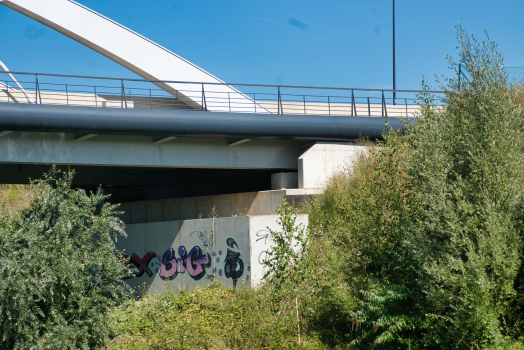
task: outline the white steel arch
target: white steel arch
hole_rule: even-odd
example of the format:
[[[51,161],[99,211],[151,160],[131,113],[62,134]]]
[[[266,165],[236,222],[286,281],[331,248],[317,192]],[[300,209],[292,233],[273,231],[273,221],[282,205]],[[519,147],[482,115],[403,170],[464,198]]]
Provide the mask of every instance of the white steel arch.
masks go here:
[[[182,81],[214,83],[224,82],[190,62],[148,39],[108,18],[72,0],[0,0],[1,4],[37,21],[71,38],[105,56],[147,80],[159,80]],[[263,107],[255,104],[253,100],[232,87],[225,85],[207,85],[205,95],[207,101],[227,99],[228,95],[232,102],[231,107],[226,103],[222,105],[207,102],[207,109],[215,111],[228,111],[249,112],[269,112]],[[174,91],[194,90],[199,92],[190,93],[186,92],[181,95],[191,100],[189,104],[196,108],[201,108],[202,102],[201,85],[178,84],[172,83],[154,83],[159,87],[173,95],[181,94]]]

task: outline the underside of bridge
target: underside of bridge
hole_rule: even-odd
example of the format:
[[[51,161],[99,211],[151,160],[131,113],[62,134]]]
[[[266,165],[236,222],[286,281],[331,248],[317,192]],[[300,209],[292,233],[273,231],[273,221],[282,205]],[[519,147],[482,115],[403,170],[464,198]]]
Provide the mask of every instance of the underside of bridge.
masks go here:
[[[141,167],[91,166],[76,166],[58,165],[57,168],[64,170],[70,169],[75,171],[73,187],[95,192],[100,187],[110,196],[109,201],[116,203],[136,201],[199,196],[206,196],[271,190],[271,174],[289,169],[268,170],[264,169],[214,169],[192,168],[163,168]],[[0,167],[0,183],[21,184],[27,184],[32,179],[41,178],[52,166],[48,164],[8,164],[2,163]]]

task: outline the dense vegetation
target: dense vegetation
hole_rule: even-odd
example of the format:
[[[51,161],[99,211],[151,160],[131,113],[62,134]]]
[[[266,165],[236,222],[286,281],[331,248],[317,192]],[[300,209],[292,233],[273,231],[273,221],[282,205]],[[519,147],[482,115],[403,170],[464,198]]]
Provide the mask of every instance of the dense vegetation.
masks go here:
[[[275,245],[267,261],[268,272],[264,285],[255,290],[231,290],[212,284],[200,290],[122,301],[125,291],[118,282],[123,273],[123,265],[111,260],[114,271],[107,271],[106,259],[116,259],[108,228],[121,229],[121,223],[114,219],[114,207],[105,205],[100,213],[94,210],[99,198],[68,190],[67,178],[51,190],[47,181],[40,182],[39,192],[23,202],[19,215],[4,215],[0,257],[0,304],[1,348],[32,346],[53,348],[98,347],[109,349],[338,349],[524,349],[523,326],[524,260],[524,156],[522,88],[508,85],[501,55],[492,41],[478,42],[459,27],[460,60],[449,64],[458,74],[458,63],[468,76],[441,78],[440,89],[444,91],[446,109],[434,108],[431,93],[420,94],[421,116],[402,134],[388,132],[380,143],[366,143],[370,147],[330,181],[324,193],[298,209],[286,203],[280,212],[282,231],[272,233]],[[64,255],[69,263],[46,262],[43,249],[52,257],[70,253],[79,244],[90,247],[79,256]],[[309,213],[310,223],[308,229],[294,225],[295,210]],[[23,262],[25,257],[42,256],[44,276],[35,264]],[[84,266],[86,252],[100,250],[99,260]],[[87,238],[96,231],[105,236],[100,247]],[[82,285],[75,287],[61,276],[73,273]],[[98,227],[80,229],[80,222],[99,222]],[[94,277],[105,281],[93,288]],[[65,303],[60,297],[66,292],[71,294]],[[38,283],[49,283],[45,289],[37,289]],[[72,213],[73,203],[83,209]],[[64,245],[51,244],[59,238]],[[66,224],[71,217],[73,230]],[[58,205],[58,199],[71,205]]]

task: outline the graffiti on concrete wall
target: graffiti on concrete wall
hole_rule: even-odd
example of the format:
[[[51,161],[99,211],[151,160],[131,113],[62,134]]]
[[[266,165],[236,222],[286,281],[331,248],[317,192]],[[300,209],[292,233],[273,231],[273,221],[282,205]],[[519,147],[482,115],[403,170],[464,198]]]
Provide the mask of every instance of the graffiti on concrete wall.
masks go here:
[[[243,261],[240,257],[241,255],[240,250],[237,243],[234,238],[228,237],[226,240],[227,249],[227,253],[224,262],[224,273],[226,278],[231,278],[233,281],[233,287],[236,288],[237,282],[239,278],[243,275],[244,271],[244,265]]]
[[[178,274],[187,272],[194,280],[200,280],[206,273],[206,268],[211,267],[211,259],[208,253],[204,254],[199,246],[194,247],[187,253],[185,246],[180,246],[178,250],[179,258],[175,258],[175,253],[173,248],[169,248],[163,255],[160,264],[161,268],[159,274],[163,280],[173,280]]]
[[[150,277],[157,273],[163,281],[171,281],[181,274],[187,274],[196,281],[201,280],[207,273],[212,264],[212,256],[204,251],[214,244],[205,237],[206,243],[203,250],[200,246],[195,246],[188,252],[185,246],[180,246],[176,251],[172,247],[167,249],[162,255],[158,255],[154,252],[150,251],[141,258],[135,252],[131,256],[127,253],[123,252],[122,257],[129,267],[135,270],[134,277],[141,277],[145,274]],[[244,275],[244,263],[241,257],[240,249],[234,238],[228,237],[226,241],[227,250],[224,257],[221,249],[217,254],[214,250],[212,254],[216,267],[212,270],[211,279],[216,273],[220,277],[224,276],[228,279],[232,279],[233,287],[236,288],[238,280]],[[246,274],[245,279],[249,280],[249,275]],[[250,266],[247,266],[247,271],[250,272]]]

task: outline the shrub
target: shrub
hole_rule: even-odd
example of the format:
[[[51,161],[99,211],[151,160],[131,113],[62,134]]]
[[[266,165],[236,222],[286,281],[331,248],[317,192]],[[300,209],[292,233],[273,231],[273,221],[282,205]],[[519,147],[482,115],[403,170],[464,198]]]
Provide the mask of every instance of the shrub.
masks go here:
[[[32,184],[35,192],[33,201],[27,209],[17,214],[4,213],[0,229],[0,349],[52,348],[56,349],[91,348],[102,344],[107,339],[110,329],[106,312],[128,294],[128,287],[120,282],[128,269],[118,258],[114,243],[117,233],[124,234],[122,221],[116,217],[116,205],[104,204],[101,208],[96,205],[105,197],[97,194],[88,195],[82,190],[71,190],[72,172],[62,173],[54,168],[42,179]]]
[[[507,323],[512,312],[510,305],[516,294],[514,287],[515,279],[521,263],[522,232],[522,196],[524,189],[524,139],[520,129],[522,122],[521,110],[516,107],[515,92],[508,84],[502,58],[494,42],[488,40],[480,43],[458,26],[457,35],[460,46],[460,65],[469,73],[470,79],[462,79],[460,87],[457,78],[445,79],[441,88],[445,94],[446,109],[434,109],[430,93],[421,96],[422,115],[411,129],[409,137],[412,153],[408,172],[416,189],[414,196],[421,209],[414,221],[412,237],[419,266],[423,267],[422,282],[427,304],[427,314],[433,321],[425,336],[426,345],[447,348],[465,348],[496,346],[506,343],[512,325]],[[451,67],[456,69],[458,64],[450,59]]]

